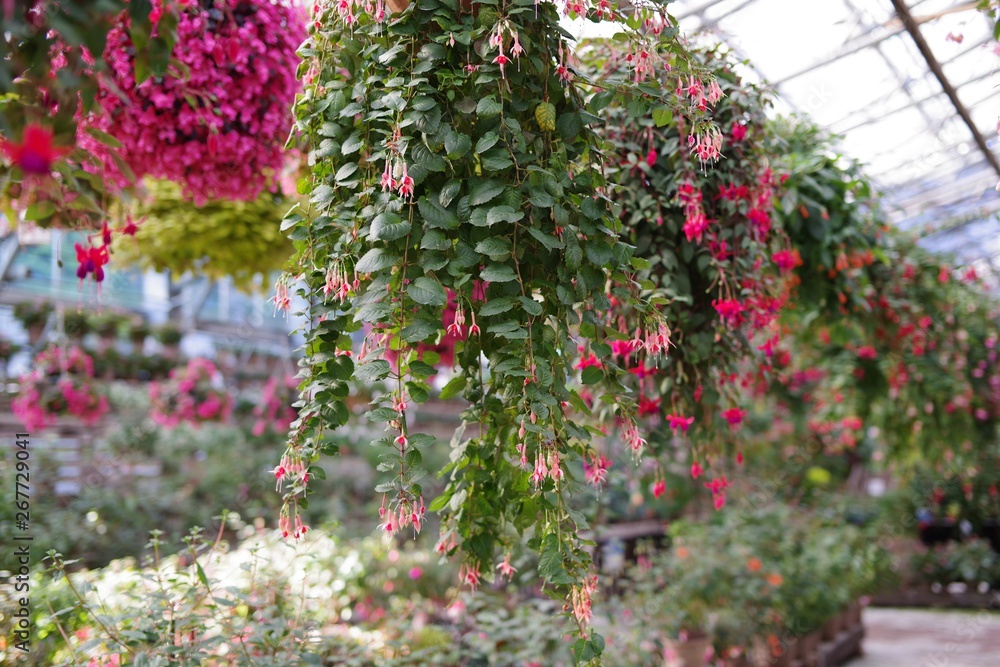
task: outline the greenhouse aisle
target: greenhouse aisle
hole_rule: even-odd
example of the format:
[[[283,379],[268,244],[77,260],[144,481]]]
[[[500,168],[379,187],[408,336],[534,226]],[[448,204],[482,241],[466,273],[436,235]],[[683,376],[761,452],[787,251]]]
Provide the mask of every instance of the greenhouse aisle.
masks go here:
[[[864,643],[864,656],[848,663],[849,667],[988,667],[1000,667],[1000,614],[987,612],[937,611],[923,610],[868,608],[864,613],[866,632]]]

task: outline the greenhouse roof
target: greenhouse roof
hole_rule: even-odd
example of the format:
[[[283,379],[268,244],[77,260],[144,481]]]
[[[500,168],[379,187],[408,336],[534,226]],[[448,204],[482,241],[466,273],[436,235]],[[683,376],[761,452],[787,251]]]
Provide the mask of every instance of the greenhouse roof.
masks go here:
[[[956,253],[960,262],[985,266],[1000,253],[1000,227],[994,215],[1000,211],[1000,195],[994,190],[1000,176],[996,125],[1000,107],[1000,56],[988,16],[976,10],[977,2],[953,0],[677,0],[669,6],[685,33],[714,32],[773,86],[778,95],[778,113],[806,113],[820,125],[841,136],[843,153],[860,161],[883,195],[883,203],[893,222],[904,228],[933,233],[925,240],[928,247]]]
[[[1000,61],[989,18],[976,10],[976,2],[949,0],[833,0],[812,3],[798,0],[680,0],[671,6],[686,33],[710,30],[721,34],[776,90],[784,110],[805,113],[841,138],[842,151],[861,162],[884,195],[883,202],[894,223],[904,228],[939,230],[925,239],[931,248],[956,254],[963,263],[991,260],[1000,253],[1000,228],[995,215],[1000,209],[1000,195],[994,190],[1000,176],[996,125],[1000,107],[998,91]]]

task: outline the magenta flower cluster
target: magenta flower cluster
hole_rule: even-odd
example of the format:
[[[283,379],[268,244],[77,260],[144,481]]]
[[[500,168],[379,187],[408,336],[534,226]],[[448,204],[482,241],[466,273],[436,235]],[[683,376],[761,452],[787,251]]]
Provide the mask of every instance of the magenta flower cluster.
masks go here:
[[[66,349],[51,347],[39,353],[35,359],[33,369],[19,379],[19,392],[12,402],[12,411],[24,424],[28,431],[39,430],[54,425],[60,416],[76,416],[86,425],[93,425],[109,411],[108,399],[99,392],[93,379],[94,373],[92,359],[78,347]]]
[[[147,175],[180,183],[186,195],[199,204],[212,199],[255,200],[266,186],[275,187],[283,162],[283,147],[292,123],[291,108],[298,87],[296,71],[299,61],[296,51],[305,37],[305,15],[290,0],[218,0],[171,5],[166,11],[179,11],[177,39],[172,55],[185,69],[173,66],[165,77],[152,76],[136,86],[134,48],[128,33],[129,20],[126,12],[109,34],[104,55],[109,68],[102,78],[96,110],[81,119],[78,144],[98,157],[104,171],[102,176],[121,188],[130,183],[111,155],[112,150],[86,131],[89,127],[106,132],[122,144],[119,154],[139,179]]]
[[[196,424],[211,422],[227,422],[231,414],[233,402],[223,383],[221,374],[211,361],[201,357],[191,359],[184,368],[171,370],[169,379],[162,383],[151,383],[149,392],[152,405],[151,415],[155,422],[169,428],[177,427],[181,422]]]
[[[292,407],[292,403],[298,399],[298,382],[294,376],[287,376],[283,380],[276,377],[271,377],[264,386],[260,402],[252,409],[255,420],[252,432],[255,437],[263,434],[270,428],[277,433],[286,434],[292,421],[297,418],[297,411]]]

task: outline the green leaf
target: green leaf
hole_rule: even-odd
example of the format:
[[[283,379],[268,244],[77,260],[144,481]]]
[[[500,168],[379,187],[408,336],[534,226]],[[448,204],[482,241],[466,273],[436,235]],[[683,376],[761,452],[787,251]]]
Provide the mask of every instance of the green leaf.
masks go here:
[[[111,148],[118,149],[122,148],[122,144],[115,138],[111,135],[94,127],[87,127],[86,131],[100,143]]]
[[[447,295],[442,285],[437,281],[431,278],[422,276],[415,279],[407,288],[407,292],[411,299],[416,302],[424,305],[441,306],[445,305],[447,301]]]
[[[455,160],[464,156],[471,148],[471,139],[466,135],[458,133],[452,133],[445,139],[445,149],[449,159]]]
[[[410,362],[408,369],[411,375],[418,377],[425,378],[434,376],[437,372],[437,369],[431,365],[425,362],[418,360]]]
[[[402,221],[399,215],[391,212],[383,212],[372,221],[371,226],[370,238],[373,240],[389,241],[401,238],[407,235],[411,229],[411,223],[408,221]]]
[[[503,261],[511,253],[512,247],[511,243],[507,238],[501,237],[491,237],[479,242],[476,246],[476,251],[489,256],[494,261]]]
[[[565,250],[564,254],[568,268],[573,269],[579,268],[582,262],[583,252],[575,235],[571,233],[565,236]]]
[[[671,123],[673,119],[673,114],[671,109],[667,107],[658,107],[652,110],[652,117],[654,124],[658,127],[663,127]]]
[[[467,383],[467,379],[463,374],[450,379],[441,390],[440,397],[443,400],[447,400],[459,395],[465,387]]]
[[[512,223],[521,220],[524,216],[524,211],[515,211],[511,206],[505,205],[501,205],[491,209],[487,216],[487,223],[491,226],[500,222],[508,222]]]
[[[510,266],[499,264],[490,264],[483,269],[480,274],[481,280],[493,283],[511,282],[517,280],[517,276],[514,270]]]
[[[484,317],[496,315],[506,312],[512,309],[517,301],[512,297],[503,297],[491,299],[478,310],[478,315]]]
[[[486,203],[494,199],[504,191],[505,185],[503,182],[495,180],[487,180],[480,183],[473,188],[469,196],[469,206],[477,206]]]
[[[564,141],[571,141],[578,135],[583,128],[582,121],[578,112],[569,112],[560,115],[556,123],[556,127],[560,135]]]
[[[497,133],[491,131],[486,133],[478,140],[474,151],[478,154],[484,153],[495,145],[499,140]]]
[[[582,382],[587,385],[593,385],[603,380],[604,374],[600,368],[593,366],[589,366],[582,371]]]
[[[461,181],[458,179],[452,179],[445,184],[440,193],[438,199],[441,206],[447,208],[458,194],[461,189]]]
[[[590,111],[596,114],[608,106],[613,99],[614,93],[611,91],[603,91],[594,95],[591,99],[588,105]]]
[[[362,148],[364,144],[359,132],[355,132],[345,140],[341,147],[341,153],[344,155],[352,154]]]
[[[456,214],[441,205],[433,200],[426,197],[421,197],[418,201],[418,209],[426,224],[432,227],[449,230],[457,229],[459,225],[459,220]]]
[[[441,323],[431,321],[424,319],[418,319],[403,329],[402,334],[403,340],[408,343],[414,343],[423,341],[437,333],[441,328]]]
[[[390,374],[391,370],[390,364],[386,360],[379,359],[357,366],[354,371],[353,376],[357,381],[364,383],[370,383],[382,380]]]
[[[360,274],[364,274],[377,272],[391,267],[398,263],[399,259],[398,256],[388,253],[384,249],[378,248],[372,248],[356,263],[355,270]]]
[[[476,106],[476,111],[479,116],[484,118],[495,117],[502,113],[503,109],[502,103],[496,101],[494,97],[491,96],[481,99]]]
[[[542,305],[533,299],[523,296],[518,297],[524,309],[528,314],[536,317],[541,315],[543,311]]]
[[[337,183],[341,183],[345,181],[355,173],[358,169],[358,163],[350,162],[343,165],[336,173],[335,179]]]

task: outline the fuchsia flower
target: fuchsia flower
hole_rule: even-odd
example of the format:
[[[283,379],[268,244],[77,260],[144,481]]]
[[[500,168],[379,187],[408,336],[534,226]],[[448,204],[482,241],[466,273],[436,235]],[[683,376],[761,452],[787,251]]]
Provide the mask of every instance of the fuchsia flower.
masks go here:
[[[660,398],[651,399],[644,397],[640,397],[638,408],[638,414],[640,417],[660,415]]]
[[[666,485],[665,480],[659,478],[652,486],[652,491],[654,498],[658,499],[665,493],[666,489]]]
[[[680,416],[675,414],[671,414],[666,417],[669,427],[675,431],[679,429],[686,433],[694,422],[695,418],[693,416],[689,417]]]
[[[869,345],[865,345],[858,348],[857,352],[857,356],[861,359],[870,360],[874,360],[877,356],[877,352],[874,347]]]
[[[721,510],[725,503],[725,490],[730,485],[725,476],[721,476],[710,481],[703,485],[711,491],[713,498],[713,503],[716,510]]]
[[[717,299],[713,301],[713,306],[718,313],[721,319],[726,323],[731,325],[738,324],[742,321],[741,315],[744,311],[744,306],[738,300],[732,299]]]
[[[733,143],[740,143],[745,139],[747,132],[747,127],[739,122],[733,124],[731,131],[730,136]]]
[[[400,195],[405,198],[410,198],[413,196],[414,188],[414,180],[409,176],[406,164],[404,162],[402,169],[402,177],[398,185],[398,191]]]
[[[130,37],[130,18],[123,12],[117,25],[108,33],[104,57],[107,67],[99,76],[100,87],[92,110],[80,116],[76,138],[80,146],[96,157],[101,166],[85,165],[120,188],[131,183],[112,158],[113,150],[100,142],[86,130],[93,128],[107,132],[123,145],[117,151],[138,178],[148,175],[181,183],[185,194],[199,204],[211,199],[254,200],[269,183],[269,176],[280,174],[284,161],[283,147],[293,120],[289,112],[300,85],[295,76],[299,61],[296,51],[305,38],[304,15],[288,0],[231,0],[217,18],[198,2],[189,2],[177,11],[177,41],[171,56],[184,66],[185,76],[151,77],[139,84],[135,78],[135,48]]]
[[[693,461],[691,468],[691,475],[693,479],[698,479],[704,472],[702,467],[697,461]]]
[[[792,271],[803,263],[797,249],[792,250],[782,250],[777,252],[772,255],[771,259],[784,274]]]
[[[741,424],[746,414],[746,410],[737,407],[733,407],[722,411],[722,417],[734,428]]]
[[[501,576],[511,579],[513,575],[518,570],[512,566],[510,562],[510,554],[506,553],[503,561],[497,566],[497,570],[499,571]]]
[[[607,473],[608,469],[613,465],[612,461],[602,455],[598,456],[591,454],[588,461],[584,461],[584,466],[585,478],[587,482],[595,486],[599,486],[606,481]]]
[[[767,234],[771,228],[771,219],[768,213],[758,208],[752,208],[748,214],[748,218],[751,224],[758,233],[762,236]]]
[[[22,142],[18,143],[5,139],[1,139],[3,152],[13,165],[19,168],[26,174],[42,176],[50,175],[53,163],[67,153],[69,149],[58,148],[53,145],[53,133],[51,129],[33,123],[27,125],[23,132]]]
[[[701,242],[704,234],[708,229],[710,221],[707,219],[703,211],[697,210],[687,216],[683,228],[685,236],[689,242]]]

